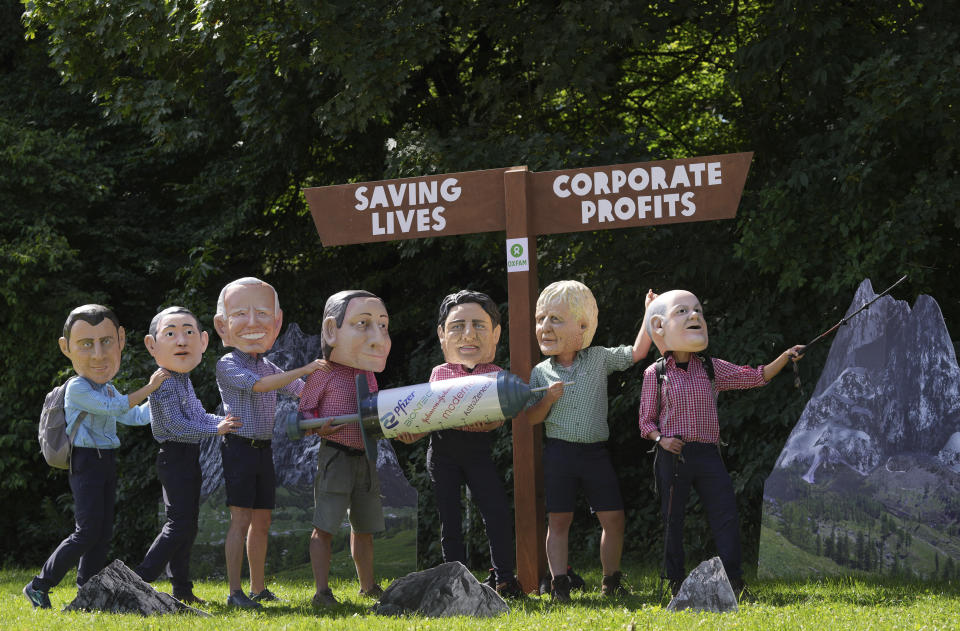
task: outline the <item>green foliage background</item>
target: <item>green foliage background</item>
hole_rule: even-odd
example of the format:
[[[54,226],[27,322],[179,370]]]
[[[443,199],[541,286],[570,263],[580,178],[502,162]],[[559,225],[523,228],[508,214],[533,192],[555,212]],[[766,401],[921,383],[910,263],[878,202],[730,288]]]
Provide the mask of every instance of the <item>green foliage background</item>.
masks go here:
[[[938,300],[950,329],[960,328],[956,288],[960,234],[958,106],[960,102],[960,16],[950,2],[647,1],[399,2],[221,0],[212,2],[59,0],[20,2],[0,0],[0,330],[0,497],[9,510],[0,524],[0,540],[21,544],[2,548],[0,563],[37,565],[73,524],[65,476],[46,467],[36,449],[36,419],[45,392],[69,373],[56,344],[64,316],[77,304],[97,301],[113,306],[127,327],[129,343],[117,382],[122,391],[143,384],[152,364],[139,341],[157,308],[176,302],[194,309],[209,329],[219,287],[237,276],[260,275],[278,287],[286,320],[315,333],[325,297],[345,287],[364,287],[387,299],[395,345],[381,386],[423,381],[441,357],[434,330],[435,309],[442,295],[465,286],[487,292],[507,305],[502,233],[323,249],[299,191],[302,187],[525,164],[535,171],[745,151],[756,152],[738,217],[729,221],[542,237],[537,241],[540,283],[576,278],[591,286],[602,308],[595,343],[611,345],[634,339],[646,289],[690,288],[702,298],[712,330],[711,354],[742,363],[765,363],[790,344],[805,342],[841,318],[860,280],[870,277],[878,290],[908,272],[899,299],[928,293]],[[766,388],[720,398],[727,462],[737,484],[748,561],[757,559],[763,482],[805,402],[784,376]],[[612,378],[610,423],[618,438],[613,448],[628,506],[627,556],[656,563],[660,529],[649,484],[651,462],[635,429],[641,368]],[[159,493],[149,431],[124,430],[114,556],[137,559],[155,533],[152,505]],[[426,566],[439,560],[438,531],[421,445],[396,447],[421,495],[420,562]],[[216,406],[215,343],[193,380],[207,408]],[[596,559],[596,523],[584,511],[574,524],[580,555]],[[692,559],[709,553],[709,537],[698,507],[687,518]],[[800,368],[808,385],[816,381],[826,346],[812,350]],[[501,429],[495,456],[510,481],[510,434]],[[477,567],[485,563],[480,535],[471,541]]]

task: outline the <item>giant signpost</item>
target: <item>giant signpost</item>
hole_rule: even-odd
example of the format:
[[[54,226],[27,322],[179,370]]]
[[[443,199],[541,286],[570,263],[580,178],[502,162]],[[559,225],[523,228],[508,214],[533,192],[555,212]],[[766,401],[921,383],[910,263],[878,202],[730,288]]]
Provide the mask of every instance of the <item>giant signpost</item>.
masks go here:
[[[528,381],[538,350],[534,336],[534,306],[538,288],[536,265],[536,235],[734,218],[752,158],[752,152],[713,156],[536,173],[521,167],[495,169],[304,189],[322,244],[329,246],[497,231],[506,231],[511,371]],[[512,422],[518,578],[526,592],[536,589],[546,572],[544,507],[541,472],[541,425],[531,426],[522,414]]]

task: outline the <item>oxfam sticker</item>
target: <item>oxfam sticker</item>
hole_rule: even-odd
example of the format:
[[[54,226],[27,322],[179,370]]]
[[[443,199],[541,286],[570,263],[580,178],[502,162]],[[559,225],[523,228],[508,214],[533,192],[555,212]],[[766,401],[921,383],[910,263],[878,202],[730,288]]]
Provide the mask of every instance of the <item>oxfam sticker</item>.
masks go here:
[[[507,272],[529,271],[528,242],[528,238],[517,238],[506,240],[507,266]]]

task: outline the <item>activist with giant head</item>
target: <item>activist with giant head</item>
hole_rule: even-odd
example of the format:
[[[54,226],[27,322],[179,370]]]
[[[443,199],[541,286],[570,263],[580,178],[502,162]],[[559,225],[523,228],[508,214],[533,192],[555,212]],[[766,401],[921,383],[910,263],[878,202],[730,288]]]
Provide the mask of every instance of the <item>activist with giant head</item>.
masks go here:
[[[362,595],[377,598],[382,591],[375,582],[373,568],[373,535],[385,528],[375,456],[369,458],[360,424],[348,424],[334,427],[328,422],[307,432],[325,437],[317,454],[318,468],[314,483],[314,509],[309,550],[316,590],[312,600],[315,607],[326,607],[338,604],[328,584],[334,534],[339,530],[345,517],[349,517],[351,532],[351,550]],[[325,305],[321,327],[322,353],[326,361],[324,367],[310,376],[301,397],[300,410],[307,417],[322,418],[355,413],[358,409],[357,384],[365,381],[370,394],[377,391],[376,373],[382,372],[391,348],[388,313],[384,302],[370,291],[346,290],[331,295]]]
[[[34,608],[51,608],[48,590],[59,584],[69,569],[77,565],[76,585],[82,586],[105,566],[113,531],[114,504],[117,481],[114,451],[121,445],[115,425],[144,426],[151,422],[149,406],[139,404],[168,378],[169,374],[160,367],[152,374],[146,386],[126,395],[121,394],[110,382],[119,370],[126,334],[113,311],[103,305],[88,304],[72,309],[65,322],[62,336],[58,341],[61,352],[69,359],[78,377],[69,380],[63,388],[63,410],[66,434],[70,441],[69,480],[76,518],[75,530],[49,555],[39,574],[21,589]]]
[[[273,595],[265,586],[264,571],[272,508],[275,504],[275,474],[272,456],[272,442],[278,390],[297,398],[305,386],[300,377],[308,376],[323,365],[319,358],[304,366],[284,371],[264,357],[278,337],[283,320],[277,293],[271,285],[255,277],[244,277],[224,285],[218,298],[214,326],[224,345],[236,349],[220,358],[217,364],[217,380],[226,414],[239,418],[243,425],[235,434],[226,434],[221,445],[227,503],[232,514],[225,544],[229,588],[228,605],[252,609],[260,608],[259,600],[270,600]],[[245,547],[248,555],[252,599],[241,590],[241,570]]]
[[[625,370],[648,354],[651,342],[641,325],[633,344],[613,347],[590,346],[598,323],[598,306],[590,289],[579,281],[568,280],[552,283],[541,292],[535,311],[535,334],[542,353],[548,358],[533,367],[530,380],[531,388],[546,390],[532,398],[527,410],[527,421],[532,425],[543,423],[546,436],[543,459],[546,508],[548,514],[547,559],[552,576],[551,592],[558,601],[569,601],[570,578],[567,572],[569,531],[572,523],[578,492],[582,489],[601,525],[600,555],[603,572],[602,593],[609,596],[622,594],[620,563],[622,553],[625,516],[622,498],[607,444],[609,437],[607,389],[607,377],[614,372]],[[647,303],[654,298],[652,291],[647,291]],[[574,383],[566,394],[564,382]]]
[[[767,365],[739,365],[717,358],[697,355],[708,348],[709,337],[701,303],[691,291],[671,290],[656,297],[647,307],[644,327],[664,358],[646,369],[643,380],[639,416],[640,434],[656,443],[655,474],[661,493],[661,513],[665,525],[663,577],[669,580],[672,594],[677,595],[685,574],[683,540],[683,527],[689,489],[694,487],[702,499],[710,498],[705,507],[718,553],[737,599],[750,597],[742,575],[742,558],[735,490],[719,451],[720,430],[716,404],[716,393],[727,390],[763,387],[790,362],[800,359],[804,346],[792,346]]]
[[[503,598],[523,598],[523,591],[515,575],[514,525],[501,474],[492,459],[492,437],[488,432],[502,425],[503,420],[479,421],[456,429],[431,432],[427,458],[427,466],[441,523],[440,540],[443,561],[468,564],[462,521],[461,491],[464,484],[481,514],[489,543],[491,585]],[[433,367],[429,382],[445,382],[452,379],[495,378],[502,369],[493,363],[501,333],[501,318],[498,306],[487,294],[470,290],[462,290],[445,296],[439,307],[437,332],[445,363]],[[409,444],[425,434],[400,433],[398,439]]]
[[[200,362],[210,340],[192,311],[180,306],[172,306],[161,310],[152,320],[144,344],[159,366],[170,372],[171,376],[150,398],[153,434],[159,445],[157,464],[158,477],[162,483],[166,520],[141,562],[134,570],[145,582],[153,582],[168,570],[174,597],[181,601],[195,604],[203,602],[193,592],[190,568],[190,556],[198,529],[199,507],[203,477],[200,460],[202,440],[235,432],[241,425],[236,417],[208,414],[196,396],[189,374]]]

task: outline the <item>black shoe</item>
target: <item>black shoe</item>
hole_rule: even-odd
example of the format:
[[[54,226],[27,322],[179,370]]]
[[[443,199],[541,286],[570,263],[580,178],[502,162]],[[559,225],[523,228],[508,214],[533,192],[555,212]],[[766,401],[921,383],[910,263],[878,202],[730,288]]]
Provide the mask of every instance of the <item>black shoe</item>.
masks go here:
[[[581,590],[581,591],[585,589],[585,580],[579,575],[573,571],[571,566],[569,564],[567,567],[567,575],[570,580],[570,587],[571,591],[577,590]]]
[[[514,577],[506,581],[497,584],[496,591],[503,599],[521,599],[525,598],[525,594],[522,589],[517,579]]]
[[[741,578],[736,580],[730,581],[731,586],[739,604],[750,603],[755,603],[759,600],[750,592],[745,583]]]
[[[31,603],[34,608],[49,609],[51,605],[47,591],[40,590],[33,588],[33,582],[32,580],[23,587],[22,591]]]
[[[250,599],[242,590],[236,590],[227,598],[227,606],[245,609],[251,609],[256,610],[264,608],[260,603]]]
[[[539,595],[546,595],[551,593],[551,577],[544,577],[540,579],[539,588]]]
[[[602,579],[601,594],[606,597],[621,597],[629,595],[629,591],[622,585],[622,572],[618,571],[608,576],[604,575]]]
[[[490,568],[489,573],[487,577],[484,581],[484,583],[493,589],[496,589],[497,585],[496,574],[494,568]]]
[[[570,591],[570,578],[566,575],[561,575],[553,578],[552,581],[551,595],[553,600],[557,602],[571,602]]]
[[[265,589],[258,593],[251,592],[249,595],[250,599],[255,602],[282,602],[282,599],[277,596],[267,588],[263,588]]]
[[[208,602],[196,596],[192,591],[186,592],[173,592],[173,597],[185,604],[190,605],[204,605]]]

